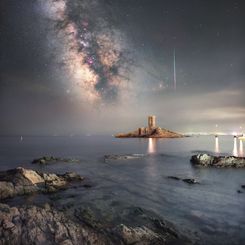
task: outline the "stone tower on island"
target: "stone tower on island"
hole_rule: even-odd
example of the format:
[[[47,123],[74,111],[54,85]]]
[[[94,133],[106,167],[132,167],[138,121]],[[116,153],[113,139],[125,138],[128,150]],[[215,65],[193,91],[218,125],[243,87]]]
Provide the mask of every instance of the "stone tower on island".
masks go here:
[[[150,116],[148,116],[148,128],[151,129],[156,127],[156,116],[152,115]]]
[[[149,115],[148,118],[148,123],[147,127],[141,127],[134,131],[124,134],[125,133],[118,134],[114,137],[121,138],[145,138],[177,138],[184,137],[184,136],[178,133],[173,132],[166,129],[164,129],[156,125],[156,116],[154,115]]]

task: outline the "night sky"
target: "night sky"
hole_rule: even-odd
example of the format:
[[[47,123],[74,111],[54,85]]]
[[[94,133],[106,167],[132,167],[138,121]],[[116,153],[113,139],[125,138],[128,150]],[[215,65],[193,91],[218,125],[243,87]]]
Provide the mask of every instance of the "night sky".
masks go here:
[[[110,134],[130,130],[146,124],[146,115],[156,114],[159,126],[182,132],[224,131],[225,132],[244,131],[245,127],[245,9],[243,1],[208,0],[57,0],[0,0],[0,134],[58,135],[63,134]],[[176,55],[176,68],[177,86],[174,90],[173,68],[174,50]]]

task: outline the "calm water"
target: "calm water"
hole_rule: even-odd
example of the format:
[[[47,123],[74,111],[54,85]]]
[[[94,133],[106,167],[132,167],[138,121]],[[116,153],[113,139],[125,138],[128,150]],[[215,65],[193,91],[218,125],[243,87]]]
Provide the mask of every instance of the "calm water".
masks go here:
[[[189,231],[198,237],[205,244],[245,244],[245,190],[240,194],[236,192],[245,184],[245,169],[234,169],[194,168],[189,161],[192,154],[205,151],[214,153],[244,155],[244,147],[238,139],[234,140],[232,136],[223,136],[216,139],[210,136],[195,137],[180,139],[116,139],[104,136],[92,136],[90,137],[24,137],[23,141],[15,137],[0,137],[0,169],[3,170],[19,166],[53,172],[75,171],[91,180],[95,186],[90,189],[79,188],[62,192],[62,199],[55,202],[62,204],[74,201],[78,205],[91,205],[105,212],[116,213],[123,206],[139,206],[151,210],[164,217],[173,223],[181,230],[185,232]],[[32,159],[44,155],[52,155],[62,157],[71,157],[80,159],[82,163],[74,163],[70,164],[60,163],[42,167],[30,164]],[[130,153],[142,153],[147,154],[144,158],[106,163],[102,160],[105,154],[128,154]],[[170,175],[185,177],[195,177],[202,183],[198,185],[189,185],[183,182],[165,178]],[[26,201],[30,203],[41,201],[38,199],[29,197]]]

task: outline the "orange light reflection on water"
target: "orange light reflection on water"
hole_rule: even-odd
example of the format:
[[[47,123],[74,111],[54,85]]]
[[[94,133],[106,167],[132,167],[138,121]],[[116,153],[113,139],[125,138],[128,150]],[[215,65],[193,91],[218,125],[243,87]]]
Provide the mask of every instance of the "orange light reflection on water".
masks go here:
[[[215,137],[215,153],[219,153],[220,152],[219,145],[219,138],[217,137]]]
[[[156,153],[156,139],[152,138],[149,138],[148,141],[148,153],[151,154]]]
[[[233,154],[234,156],[238,156],[238,152],[237,143],[237,139],[238,138],[234,137],[233,150]]]

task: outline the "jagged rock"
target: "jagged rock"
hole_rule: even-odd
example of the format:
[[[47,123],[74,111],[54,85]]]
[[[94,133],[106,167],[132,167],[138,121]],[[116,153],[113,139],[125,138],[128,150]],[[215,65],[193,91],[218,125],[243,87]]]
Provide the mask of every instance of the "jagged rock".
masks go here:
[[[144,154],[128,154],[120,155],[113,154],[109,155],[105,155],[104,158],[105,161],[114,160],[125,160],[136,159],[141,158],[145,156]]]
[[[81,182],[84,178],[79,175],[75,173],[66,173],[62,175],[57,174],[40,173],[32,170],[26,169],[20,167],[18,168],[0,172],[0,200],[3,199],[13,197],[17,195],[31,194],[37,192],[53,192],[58,190],[62,188],[66,188],[70,183]]]
[[[42,207],[33,206],[11,207],[5,204],[0,204],[0,245],[12,245],[23,244],[29,245],[30,244],[67,244],[78,245],[82,244],[99,245],[110,245],[114,244],[121,245],[129,245],[133,244],[137,245],[184,244],[193,244],[190,240],[176,231],[171,224],[148,214],[149,212],[140,208],[130,208],[127,213],[122,210],[119,215],[125,214],[126,217],[122,216],[121,222],[132,220],[132,225],[109,223],[104,219],[99,218],[101,214],[97,217],[92,209],[81,207],[72,211],[59,211],[47,204]]]
[[[198,165],[206,167],[215,167],[219,168],[226,167],[231,167],[238,168],[245,167],[245,159],[244,157],[226,156],[214,156],[207,154],[196,154],[198,155],[194,155],[191,157],[191,161],[194,165]]]
[[[31,162],[34,164],[47,164],[51,163],[60,162],[70,163],[79,162],[79,160],[71,158],[62,158],[50,156],[43,156],[43,157],[35,159]]]
[[[82,244],[99,245],[110,245],[114,244],[121,245],[135,245],[186,244],[192,244],[192,242],[184,236],[180,234],[167,222],[149,215],[145,210],[138,208],[129,209],[125,214],[127,220],[133,220],[132,225],[124,224],[118,225],[113,223],[107,224],[104,219],[97,220],[94,212],[89,208],[80,208],[68,213],[59,211],[47,204],[42,207],[33,206],[11,207],[5,204],[0,204],[0,245],[11,244],[11,245],[24,244],[28,245],[31,244],[69,244],[78,245]],[[125,213],[122,210],[121,214]]]

